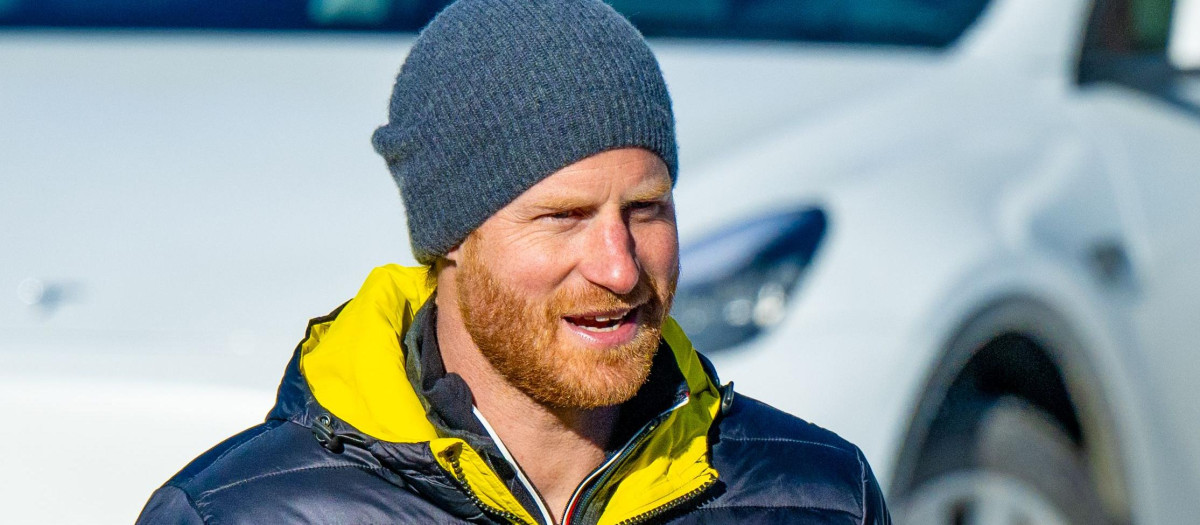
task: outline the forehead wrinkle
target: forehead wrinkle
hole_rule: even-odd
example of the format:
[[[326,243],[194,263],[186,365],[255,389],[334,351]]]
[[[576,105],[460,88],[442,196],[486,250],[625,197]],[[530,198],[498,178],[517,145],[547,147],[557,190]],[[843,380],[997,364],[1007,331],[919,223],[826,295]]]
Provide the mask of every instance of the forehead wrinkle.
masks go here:
[[[596,207],[614,197],[621,203],[646,200],[661,200],[670,195],[672,187],[670,177],[661,161],[651,153],[617,160],[611,157],[611,152],[606,152],[602,158],[589,158],[559,170],[533,185],[509,204],[528,210],[564,210]]]

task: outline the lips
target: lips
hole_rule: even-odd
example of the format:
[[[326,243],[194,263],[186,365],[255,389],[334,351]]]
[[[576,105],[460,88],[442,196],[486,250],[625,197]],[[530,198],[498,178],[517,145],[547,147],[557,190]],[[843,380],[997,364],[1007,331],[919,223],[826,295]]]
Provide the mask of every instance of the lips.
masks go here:
[[[605,333],[617,331],[622,325],[632,322],[635,316],[636,308],[602,312],[597,312],[575,315],[563,316],[566,321],[586,331],[596,333]]]

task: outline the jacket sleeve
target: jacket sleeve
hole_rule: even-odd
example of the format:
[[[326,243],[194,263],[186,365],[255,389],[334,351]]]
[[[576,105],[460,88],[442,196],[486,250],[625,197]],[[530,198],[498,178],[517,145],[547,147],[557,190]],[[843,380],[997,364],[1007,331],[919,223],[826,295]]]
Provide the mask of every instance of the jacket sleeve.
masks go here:
[[[892,523],[882,491],[866,459],[861,450],[856,450],[858,457],[862,474],[861,478],[863,502],[863,525],[891,525]]]
[[[193,506],[189,497],[179,488],[167,485],[162,487],[154,492],[142,511],[135,524],[140,525],[176,524],[181,525],[203,525],[204,521]]]

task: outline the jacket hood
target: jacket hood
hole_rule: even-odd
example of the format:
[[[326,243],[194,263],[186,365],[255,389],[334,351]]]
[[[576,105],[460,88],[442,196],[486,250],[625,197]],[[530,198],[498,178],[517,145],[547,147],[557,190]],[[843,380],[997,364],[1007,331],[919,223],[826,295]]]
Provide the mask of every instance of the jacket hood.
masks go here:
[[[439,465],[494,514],[529,523],[538,523],[477,451],[460,438],[440,435],[407,376],[404,340],[417,312],[437,287],[427,269],[386,265],[372,271],[356,296],[333,314],[312,321],[309,332],[298,348],[300,373],[316,401],[329,412],[362,433],[385,443],[427,444]],[[712,484],[718,476],[709,459],[708,432],[721,407],[721,392],[677,323],[668,317],[662,328],[662,337],[687,385],[686,398],[661,417],[620,461],[615,462],[592,490],[607,500],[597,522],[616,523],[657,510]],[[284,410],[286,378],[275,413]]]

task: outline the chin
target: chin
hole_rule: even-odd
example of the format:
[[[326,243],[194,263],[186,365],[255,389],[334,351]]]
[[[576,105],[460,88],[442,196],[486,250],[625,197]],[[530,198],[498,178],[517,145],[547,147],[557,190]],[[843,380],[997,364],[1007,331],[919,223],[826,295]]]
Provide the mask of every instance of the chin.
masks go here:
[[[604,348],[583,344],[560,344],[555,351],[546,354],[547,358],[541,365],[551,370],[535,385],[525,385],[534,399],[553,406],[580,408],[596,408],[620,404],[634,397],[648,378],[654,354],[658,346],[658,331],[645,329],[637,338],[627,343]],[[646,344],[647,339],[654,344]]]

